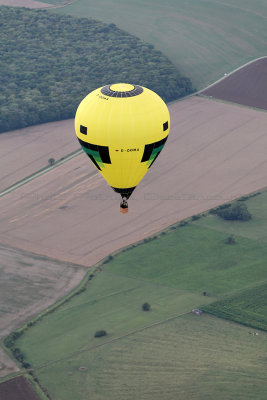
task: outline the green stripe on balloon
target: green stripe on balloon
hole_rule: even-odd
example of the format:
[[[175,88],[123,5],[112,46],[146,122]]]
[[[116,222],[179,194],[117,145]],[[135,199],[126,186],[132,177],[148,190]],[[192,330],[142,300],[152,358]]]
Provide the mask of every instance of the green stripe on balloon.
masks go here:
[[[98,165],[103,168],[105,165],[102,160],[100,156],[99,152],[89,149],[83,146],[82,147],[82,148],[86,154],[93,156]]]
[[[148,161],[147,162],[148,168],[151,165],[155,158],[161,151],[165,144],[164,142],[164,144],[156,148],[154,148],[152,152]]]

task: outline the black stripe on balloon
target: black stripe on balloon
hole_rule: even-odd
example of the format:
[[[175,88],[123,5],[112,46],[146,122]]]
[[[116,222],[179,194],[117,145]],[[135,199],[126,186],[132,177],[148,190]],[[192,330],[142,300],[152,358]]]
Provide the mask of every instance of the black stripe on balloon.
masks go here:
[[[168,121],[167,120],[164,124],[163,122],[163,131],[166,131],[168,128]]]
[[[80,125],[80,133],[85,134],[83,135],[87,135],[87,127],[83,126],[84,125]]]
[[[160,146],[164,145],[167,140],[168,136],[165,137],[165,138],[155,143],[153,144],[155,144],[155,148]]]
[[[89,157],[96,167],[97,169],[101,171],[101,169],[95,160],[93,156],[87,153],[86,153],[88,157]]]
[[[84,142],[84,141],[78,138],[79,141],[82,147],[95,151],[99,152],[102,162],[107,164],[111,164],[110,156],[109,154],[109,150],[108,146],[100,146],[88,143],[89,142]]]
[[[95,150],[93,151],[98,151],[99,146],[92,144],[89,143],[84,141],[79,138],[78,139],[81,145],[82,146],[88,149]]]
[[[156,155],[154,159],[148,168],[152,168],[151,167],[159,155],[161,151],[159,151]]]
[[[148,161],[152,153],[154,146],[154,144],[148,144],[150,145],[145,145],[145,147],[143,155],[141,162],[143,162]]]
[[[109,150],[107,146],[98,146],[98,150],[102,161],[107,164],[111,164],[111,162],[109,154]]]
[[[153,149],[161,146],[165,143],[168,137],[168,136],[163,139],[157,142],[155,142],[151,144],[145,145],[145,147],[143,155],[141,162],[143,162],[148,161],[152,153]]]

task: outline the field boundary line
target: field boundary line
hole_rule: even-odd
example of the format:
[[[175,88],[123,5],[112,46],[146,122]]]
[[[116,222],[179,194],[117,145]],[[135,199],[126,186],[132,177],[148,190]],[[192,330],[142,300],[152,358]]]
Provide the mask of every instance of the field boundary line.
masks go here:
[[[243,234],[237,233],[239,234],[234,234],[234,236],[246,239],[257,242],[262,243],[267,243],[267,240],[264,240],[251,237],[247,236],[243,236],[245,235]],[[201,227],[202,225],[204,228],[213,230],[217,232],[226,233],[227,233],[226,231],[218,229],[217,227],[212,227],[207,224],[203,223],[201,223]],[[235,201],[234,199],[233,201]],[[225,202],[224,204],[226,204]]]
[[[62,157],[59,161],[56,161],[54,165],[48,166],[45,167],[28,176],[8,187],[0,192],[0,197],[1,197],[11,192],[41,176],[49,172],[55,168],[74,158],[79,155],[82,154],[82,149],[78,149],[71,153],[66,156]]]
[[[200,94],[204,91],[208,89],[225,79],[226,79],[233,74],[239,70],[240,70],[245,67],[259,60],[261,60],[267,58],[267,56],[263,56],[259,57],[249,61],[246,63],[236,68],[222,77],[220,78],[216,81],[212,83],[206,87],[200,90],[193,94],[196,95]],[[208,96],[203,95],[203,96],[208,97]],[[238,103],[233,103],[236,104]]]
[[[73,4],[74,3],[78,2],[80,0],[76,0],[62,1],[60,3],[56,4],[50,3],[46,3],[45,0],[44,1],[40,0],[36,0],[39,1],[42,3],[48,4],[46,6],[40,7],[37,9],[44,10],[51,10],[65,7]],[[30,6],[29,8],[31,8]]]

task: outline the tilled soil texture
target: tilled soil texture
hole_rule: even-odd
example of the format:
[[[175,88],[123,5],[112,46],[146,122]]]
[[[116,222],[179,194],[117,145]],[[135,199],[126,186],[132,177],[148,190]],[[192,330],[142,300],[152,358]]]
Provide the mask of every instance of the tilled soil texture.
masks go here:
[[[81,148],[74,132],[74,124],[72,119],[43,124],[9,132],[0,134],[1,150],[0,171],[0,190],[3,190],[24,178],[49,166],[49,159],[53,158],[57,163],[61,158]]]
[[[25,252],[5,246],[0,246],[0,302],[1,306],[0,313],[0,338],[6,335],[17,328],[37,314],[71,291],[76,286],[80,283],[86,271],[84,268],[76,265],[62,262],[37,255]],[[4,376],[10,373],[18,370],[16,365],[8,356],[5,352],[0,349],[0,376]]]
[[[223,100],[236,103],[243,105],[267,110],[267,57],[255,61],[237,70],[217,83],[205,90],[201,92],[201,94]]]
[[[0,377],[2,377],[17,371],[19,371],[19,369],[15,362],[14,362],[2,348],[0,348]]]
[[[40,399],[34,391],[31,385],[27,379],[21,376],[9,380],[2,383],[0,383],[0,400],[40,400]]]
[[[267,138],[266,132],[267,120],[267,113],[256,110],[199,97],[192,97],[170,105],[171,129],[168,141],[156,162],[135,190],[129,201],[129,214],[119,213],[120,196],[112,191],[85,154],[81,154],[5,195],[0,200],[4,211],[0,218],[0,242],[4,245],[10,245],[25,250],[84,265],[90,267],[112,252],[155,233],[173,223],[221,204],[225,202],[265,187],[267,180],[267,162],[266,158]],[[36,140],[36,150],[41,156],[43,146]],[[26,145],[22,153],[28,154]],[[73,120],[69,122],[73,130]],[[43,135],[38,135],[41,141]]]
[[[0,258],[1,262],[0,269],[0,301],[1,305],[0,316],[0,338],[12,331],[20,326],[30,318],[37,314],[47,307],[51,305],[65,295],[80,283],[86,271],[83,267],[76,265],[25,252],[5,246],[0,245]]]

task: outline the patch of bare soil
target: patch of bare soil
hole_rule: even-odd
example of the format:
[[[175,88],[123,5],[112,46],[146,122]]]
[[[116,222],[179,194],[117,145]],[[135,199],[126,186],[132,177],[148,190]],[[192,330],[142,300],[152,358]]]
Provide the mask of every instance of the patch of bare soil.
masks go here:
[[[261,109],[267,110],[267,57],[265,57],[249,64],[239,69],[207,89],[201,92],[201,94],[223,100]]]
[[[29,381],[25,378],[21,376],[17,377],[9,380],[2,383],[0,383],[0,399],[3,400],[40,400],[40,399],[35,392],[32,387]]]
[[[83,267],[50,259],[46,257],[28,253],[0,245],[0,301],[1,305],[0,316],[0,337],[4,336],[17,328],[34,316],[55,302],[69,292],[80,283],[86,271]],[[0,348],[0,376],[4,376],[10,373],[18,370],[16,364]]]
[[[32,254],[5,246],[0,245],[0,258],[1,262],[0,271],[0,300],[1,304],[0,317],[0,337],[2,337],[23,324],[30,318],[37,314],[62,297],[79,284],[85,274],[86,270],[81,266],[47,258],[43,256]]]
[[[0,348],[0,377],[2,377],[17,371],[19,371],[19,369],[14,361],[10,359],[8,355],[4,352],[4,350]]]

